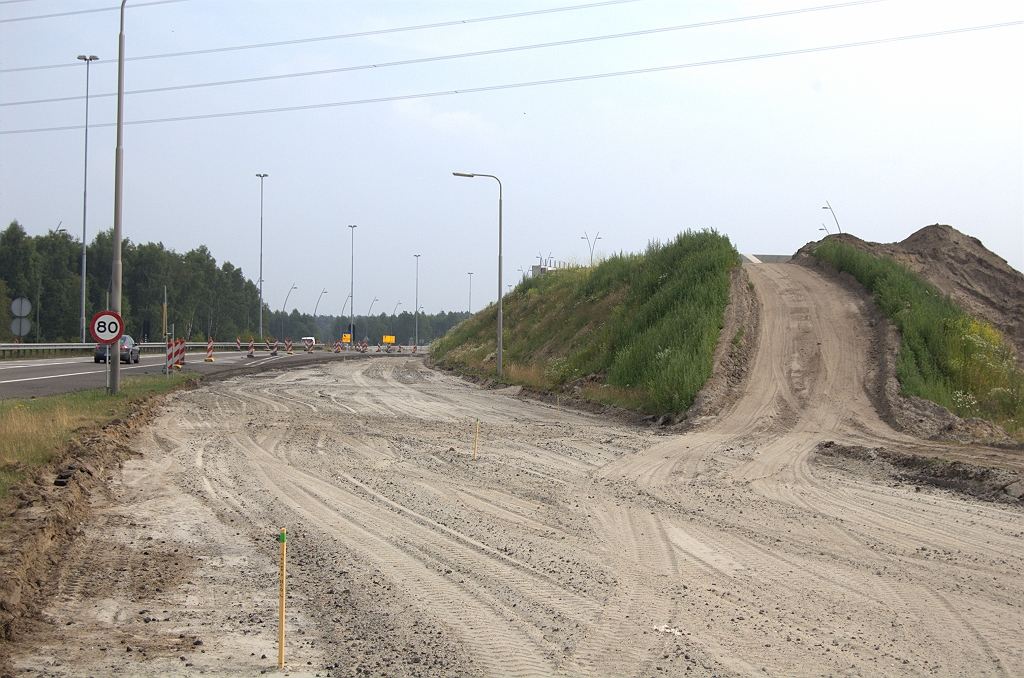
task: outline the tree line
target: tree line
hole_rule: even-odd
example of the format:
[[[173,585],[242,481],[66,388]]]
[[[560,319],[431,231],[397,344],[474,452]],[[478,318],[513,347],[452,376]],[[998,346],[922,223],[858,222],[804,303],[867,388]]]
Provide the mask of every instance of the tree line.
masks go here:
[[[175,336],[203,342],[210,336],[216,341],[282,339],[312,336],[329,342],[341,338],[350,318],[326,315],[314,317],[294,310],[286,313],[263,306],[263,337],[259,337],[259,287],[228,261],[219,265],[204,244],[181,255],[159,243],[136,244],[126,238],[122,243],[122,314],[126,333],[141,341],[161,341],[164,287],[167,295],[167,329],[174,328]],[[62,229],[31,237],[16,220],[0,234],[0,342],[13,342],[11,301],[22,296],[32,303],[30,332],[22,342],[76,342],[80,340],[81,242]],[[114,233],[110,230],[98,233],[87,247],[86,322],[98,311],[108,307]],[[355,316],[356,339],[378,343],[384,334],[394,334],[403,343],[415,334],[415,317],[405,311],[401,315]],[[419,315],[419,341],[429,343],[469,316],[468,312]]]

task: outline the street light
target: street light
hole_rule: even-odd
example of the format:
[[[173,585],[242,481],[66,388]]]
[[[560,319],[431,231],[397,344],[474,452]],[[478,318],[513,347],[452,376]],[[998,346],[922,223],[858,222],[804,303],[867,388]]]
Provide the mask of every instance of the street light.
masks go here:
[[[822,207],[822,209],[828,210],[832,213],[837,226],[838,231],[841,235],[842,231],[837,218],[834,211],[831,207],[828,201],[826,199],[826,206]]]
[[[259,275],[259,334],[262,340],[263,334],[262,330],[263,282],[263,231],[264,179],[270,175],[263,173],[257,173],[256,175],[260,180],[260,252]]]
[[[398,306],[401,305],[401,301],[398,301],[395,306],[393,310],[392,316],[391,329],[390,334],[394,336],[394,331],[393,326],[394,328],[395,315]]]
[[[293,284],[286,295],[285,301],[282,307],[282,327],[281,336],[283,337],[285,334],[285,320],[286,316],[285,311],[287,304],[288,299],[290,296],[290,292],[297,289],[297,285]],[[262,339],[262,332],[261,337]]]
[[[824,231],[825,231],[827,235],[830,235],[830,233],[827,228],[827,227],[823,222],[822,224],[822,228],[818,229]]]
[[[99,58],[94,55],[80,55],[76,58],[85,62],[86,68],[85,141],[83,184],[83,228],[81,274],[81,296],[80,331],[81,341],[84,345],[86,339],[86,258],[87,254],[86,223],[87,189],[88,155],[88,119],[89,85],[90,64]]]
[[[39,343],[40,314],[41,283],[47,255],[49,248],[43,254],[37,279],[36,315],[36,343]],[[67,234],[67,230],[61,227],[62,221],[60,221],[57,228],[49,234],[51,242],[58,234],[62,233]]]
[[[367,340],[369,339],[368,335],[369,325],[370,312],[372,311],[372,306],[379,299],[375,297],[371,303],[366,316],[366,331],[365,336]]]
[[[349,333],[354,344],[355,339],[354,314],[354,231],[357,225],[347,225],[351,230],[351,265],[350,292],[350,297],[352,301],[350,308],[350,316]]]
[[[316,314],[320,300],[325,293],[326,295],[327,291],[325,287],[318,297],[318,299],[315,306],[313,316],[314,326],[315,328],[315,320]]]
[[[498,294],[497,323],[497,349],[496,353],[497,365],[497,375],[499,378],[502,374],[502,344],[503,322],[503,313],[502,302],[503,294],[501,290],[502,284],[502,185],[500,181],[496,176],[487,174],[459,173],[455,171],[454,176],[473,178],[478,176],[491,178],[495,179],[499,186],[498,234],[499,235],[498,262],[498,285],[497,290]]]
[[[114,205],[112,257],[110,286],[111,290],[111,310],[120,315],[122,311],[122,257],[121,253],[122,241],[123,152],[123,118],[125,46],[124,21],[126,0],[122,0],[120,11],[117,106],[114,187]],[[119,393],[120,379],[120,359],[107,363],[109,378],[108,395],[115,395]]]
[[[593,268],[593,255],[597,240],[602,239],[598,231],[592,244],[590,240],[586,232],[585,231],[585,235],[580,239],[586,239],[590,250],[590,267]]]
[[[471,303],[472,295],[472,277],[473,273],[468,271],[469,279],[469,301],[468,312],[472,315],[472,307]]]
[[[420,254],[415,254],[416,262],[416,275],[415,298],[415,306],[416,310],[415,319],[415,332],[414,336],[415,346],[419,346],[418,333],[418,317],[419,313],[418,294],[418,265]]]

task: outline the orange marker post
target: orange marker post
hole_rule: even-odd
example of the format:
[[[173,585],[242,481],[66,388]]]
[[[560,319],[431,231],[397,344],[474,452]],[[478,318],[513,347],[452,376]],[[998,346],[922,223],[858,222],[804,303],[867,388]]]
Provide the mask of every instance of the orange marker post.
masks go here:
[[[279,536],[280,550],[280,572],[279,595],[279,629],[278,638],[279,642],[278,661],[278,668],[284,668],[285,644],[285,611],[286,589],[286,528],[281,528]]]

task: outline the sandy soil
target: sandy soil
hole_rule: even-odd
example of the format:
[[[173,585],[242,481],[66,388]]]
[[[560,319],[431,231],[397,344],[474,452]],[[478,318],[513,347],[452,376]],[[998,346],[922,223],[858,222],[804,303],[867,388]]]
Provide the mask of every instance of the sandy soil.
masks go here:
[[[883,423],[872,402],[871,331],[864,321],[864,300],[809,269],[793,265],[746,266],[761,306],[757,353],[740,396],[692,431],[673,433],[528,401],[516,389],[488,390],[429,369],[414,357],[341,362],[227,380],[175,396],[135,444],[142,457],[127,462],[109,495],[94,494],[95,507],[60,560],[62,570],[35,632],[22,638],[12,664],[37,676],[246,674],[276,673],[276,531],[289,528],[288,674],[293,675],[479,676],[1024,675],[1024,513],[1019,504],[979,501],[941,489],[894,482],[869,463],[814,452],[820,447],[917,451],[938,456],[961,448],[909,438]],[[472,460],[475,418],[480,418],[479,459]]]

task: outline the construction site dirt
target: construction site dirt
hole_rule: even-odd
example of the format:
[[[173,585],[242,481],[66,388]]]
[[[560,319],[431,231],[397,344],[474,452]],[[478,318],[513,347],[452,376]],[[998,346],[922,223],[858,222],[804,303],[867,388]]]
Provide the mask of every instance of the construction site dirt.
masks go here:
[[[156,675],[461,676],[983,676],[1024,676],[1024,518],[1021,451],[925,439],[900,431],[878,404],[880,357],[867,299],[811,267],[783,264],[744,266],[758,302],[756,348],[730,402],[683,431],[527,399],[517,388],[485,388],[431,368],[419,357],[330,362],[227,378],[171,395],[127,443],[133,453],[91,493],[90,508],[51,560],[37,611],[21,617],[9,645],[9,670],[43,676]],[[965,492],[971,472],[932,483],[904,458],[954,459],[996,468],[982,492]],[[278,530],[288,528],[287,668],[277,667]]]

